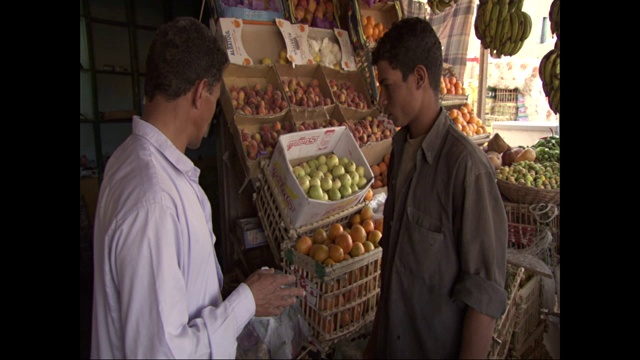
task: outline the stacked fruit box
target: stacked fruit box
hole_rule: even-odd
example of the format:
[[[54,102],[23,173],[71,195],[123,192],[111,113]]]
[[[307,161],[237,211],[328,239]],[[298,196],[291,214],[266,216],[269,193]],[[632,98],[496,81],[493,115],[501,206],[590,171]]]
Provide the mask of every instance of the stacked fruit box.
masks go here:
[[[311,236],[316,229],[323,229],[327,232],[333,223],[346,224],[353,214],[361,210],[365,203],[361,202],[336,213],[332,215],[296,228],[292,225],[290,217],[286,216],[287,211],[284,207],[284,201],[278,190],[273,178],[266,170],[268,166],[268,159],[261,162],[262,171],[259,177],[254,198],[263,227],[270,247],[277,264],[283,264],[283,255],[286,249],[291,248],[294,244],[296,239],[304,235]]]
[[[544,333],[546,326],[546,322],[542,320],[541,311],[542,303],[541,298],[542,294],[541,289],[541,275],[527,274],[524,281],[521,283],[521,287],[516,294],[516,310],[512,336],[509,347],[510,358],[521,358],[522,355],[532,351],[534,347],[543,346],[542,342]]]
[[[305,289],[306,294],[302,301],[303,315],[311,330],[309,342],[323,353],[327,353],[337,341],[349,338],[373,320],[379,293],[381,249],[371,247],[365,252],[364,244],[360,244],[362,251],[345,260],[338,259],[333,263],[321,262],[294,249],[297,240],[303,236],[313,237],[316,230],[323,229],[328,233],[331,227],[337,224],[348,226],[353,216],[365,207],[365,197],[373,181],[373,173],[359,147],[347,127],[329,127],[282,135],[271,158],[262,160],[260,165],[262,172],[258,179],[254,198],[263,227],[273,254],[285,272],[295,276],[297,285]],[[342,162],[346,157],[362,168],[366,182],[356,192],[333,201],[319,200],[305,193],[294,172],[294,168],[312,158],[329,153],[336,154]]]
[[[524,277],[525,268],[521,267],[516,267],[509,264],[507,270],[507,280],[505,285],[508,295],[507,307],[504,314],[496,321],[488,358],[491,359],[504,359],[509,351],[509,345],[513,332],[513,325],[515,321],[517,294],[521,282]]]
[[[327,266],[320,264],[310,257],[290,248],[285,251],[285,272],[296,276],[297,285],[305,289],[305,297],[302,302],[303,314],[310,327],[311,333],[311,342],[322,353],[327,353],[335,343],[351,336],[356,332],[372,322],[375,315],[380,289],[380,275],[382,248],[377,248],[364,254],[336,264]]]

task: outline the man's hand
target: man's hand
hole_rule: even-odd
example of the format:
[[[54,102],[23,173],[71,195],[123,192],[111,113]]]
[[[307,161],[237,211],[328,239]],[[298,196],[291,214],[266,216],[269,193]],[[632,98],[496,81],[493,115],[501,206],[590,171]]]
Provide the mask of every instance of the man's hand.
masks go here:
[[[252,292],[256,303],[256,308],[255,317],[279,316],[285,308],[294,305],[297,297],[302,297],[305,293],[302,288],[293,287],[296,278],[292,275],[280,274],[275,274],[273,269],[262,269],[256,271],[247,278],[245,282]]]

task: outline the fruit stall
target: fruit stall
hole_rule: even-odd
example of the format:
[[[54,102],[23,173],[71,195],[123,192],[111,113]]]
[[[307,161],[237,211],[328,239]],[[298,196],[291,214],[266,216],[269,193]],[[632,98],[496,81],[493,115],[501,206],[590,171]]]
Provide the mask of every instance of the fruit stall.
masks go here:
[[[375,67],[371,63],[371,52],[377,40],[402,16],[399,2],[367,0],[272,0],[266,1],[210,0],[210,7],[215,19],[211,27],[228,52],[231,63],[224,73],[217,119],[212,125],[220,164],[221,234],[228,234],[222,264],[235,270],[225,275],[225,289],[233,288],[253,271],[265,265],[293,275],[307,293],[295,308],[297,318],[294,334],[289,334],[286,357],[308,358],[312,352],[321,357],[334,357],[367,336],[373,321],[380,290],[380,263],[383,250],[378,243],[383,233],[382,221],[392,136],[398,131],[377,106],[378,90]],[[553,265],[559,264],[559,137],[546,138],[529,147],[512,147],[491,130],[470,104],[466,88],[449,65],[445,64],[440,87],[441,103],[458,129],[486,151],[495,168],[509,221],[509,246],[515,250],[510,261],[508,289],[510,295],[508,311],[497,324],[491,358],[523,355],[524,347],[539,346],[539,338],[542,310],[556,311],[528,298],[538,296],[543,279],[553,278]],[[266,341],[239,342],[238,358],[258,358],[257,348],[264,350]],[[455,1],[428,1],[435,11],[443,11]],[[524,307],[535,318],[521,328]],[[540,250],[538,244],[543,236],[546,246]],[[518,52],[512,46],[501,53]],[[549,244],[557,244],[552,254]]]

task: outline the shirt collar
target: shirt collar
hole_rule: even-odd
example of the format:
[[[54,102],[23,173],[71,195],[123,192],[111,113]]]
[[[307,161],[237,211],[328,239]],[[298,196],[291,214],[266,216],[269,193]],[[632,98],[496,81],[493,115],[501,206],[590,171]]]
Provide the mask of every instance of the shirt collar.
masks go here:
[[[441,106],[440,112],[428,134],[424,139],[421,145],[425,159],[431,165],[433,161],[433,157],[443,140],[450,122],[447,115],[447,113]],[[404,126],[395,136],[401,136],[401,139],[406,139],[409,134],[409,126]]]
[[[154,126],[143,120],[138,115],[134,115],[132,121],[132,133],[144,138],[157,148],[173,165],[190,178],[197,179],[200,173],[200,171],[186,155],[177,149],[163,133]]]
[[[444,140],[445,134],[450,124],[450,122],[446,111],[441,106],[439,114],[430,130],[422,143],[421,149],[423,149],[424,155],[428,163],[432,164],[434,155],[441,144]]]

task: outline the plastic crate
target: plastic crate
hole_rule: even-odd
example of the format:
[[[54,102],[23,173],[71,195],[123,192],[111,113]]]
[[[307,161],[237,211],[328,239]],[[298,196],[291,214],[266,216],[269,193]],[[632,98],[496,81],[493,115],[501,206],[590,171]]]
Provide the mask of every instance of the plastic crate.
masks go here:
[[[261,170],[256,187],[256,192],[254,198],[258,212],[258,216],[261,220],[266,237],[277,264],[282,264],[284,250],[293,246],[295,242],[300,236],[305,235],[312,237],[315,230],[322,227],[327,233],[331,225],[335,223],[339,223],[343,225],[349,222],[352,215],[364,208],[365,202],[360,203],[319,221],[314,222],[303,226],[299,228],[294,228],[288,218],[281,214],[286,214],[283,204],[282,197],[277,189],[273,180],[268,171],[264,171],[269,161],[265,161],[261,163]]]
[[[323,354],[328,353],[336,342],[353,337],[357,333],[365,326],[373,321],[375,314],[380,291],[380,276],[382,249],[379,247],[362,255],[333,265],[324,266],[310,257],[290,248],[285,249],[283,266],[284,272],[295,276],[297,286],[302,287],[306,293],[302,301],[302,313],[310,328],[311,343]]]
[[[552,238],[556,245],[555,251],[557,255],[560,255],[560,206],[552,204],[533,204],[535,205],[513,203],[507,201],[503,201],[507,217],[508,225],[508,243],[510,247],[521,249],[532,245],[540,231],[547,227],[550,230]]]

